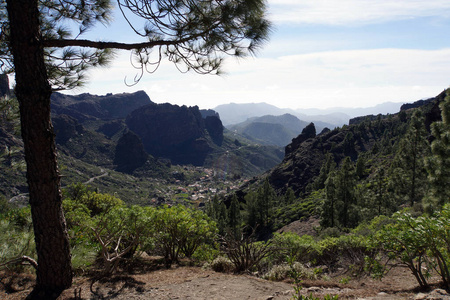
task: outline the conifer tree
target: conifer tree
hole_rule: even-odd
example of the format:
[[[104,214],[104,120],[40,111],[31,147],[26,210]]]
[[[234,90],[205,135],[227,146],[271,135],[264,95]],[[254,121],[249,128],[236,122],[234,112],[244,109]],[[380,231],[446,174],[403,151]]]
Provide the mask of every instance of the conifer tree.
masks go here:
[[[428,178],[431,188],[427,203],[432,206],[439,208],[450,201],[450,90],[447,90],[447,95],[444,101],[440,103],[442,121],[433,123],[431,128],[434,139],[431,145],[431,149],[432,155],[428,158],[427,163]]]
[[[328,178],[325,182],[325,194],[326,196],[323,202],[321,212],[321,218],[320,225],[325,228],[330,227],[334,227],[337,225],[336,222],[336,186],[335,181],[336,171],[333,171],[328,174]]]
[[[261,219],[262,221],[261,212],[258,206],[258,196],[256,192],[250,191],[250,192],[246,194],[244,198],[245,200],[245,223],[252,228],[254,228],[258,225],[261,225]]]
[[[240,205],[237,197],[235,193],[232,197],[228,211],[228,225],[233,234],[237,237],[240,230],[242,220],[241,216]]]
[[[267,179],[263,182],[263,186],[258,189],[257,196],[257,206],[259,207],[261,214],[261,225],[265,225],[264,226],[268,224],[268,220],[271,213],[271,211],[274,205],[276,195],[274,190]]]
[[[356,164],[356,174],[361,180],[366,174],[366,169],[365,171],[366,165],[366,160],[365,155],[361,154],[358,157]]]
[[[285,205],[289,205],[294,203],[296,198],[295,194],[292,188],[290,187],[289,186],[285,193],[283,198],[284,204]]]
[[[336,165],[333,154],[331,153],[327,153],[325,158],[325,162],[322,164],[319,175],[316,178],[313,184],[314,189],[318,190],[321,189],[325,188],[325,183],[331,172],[335,169]]]
[[[343,161],[339,170],[336,174],[335,179],[336,192],[337,206],[336,204],[337,212],[337,219],[339,223],[342,227],[346,228],[352,225],[356,225],[355,219],[358,217],[353,214],[353,207],[355,203],[354,191],[355,187],[355,171],[350,157],[346,157]]]
[[[425,126],[423,115],[420,110],[415,110],[409,123],[407,131],[404,137],[400,140],[397,152],[394,160],[392,174],[391,186],[397,198],[403,203],[409,203],[411,206],[415,203],[420,201],[425,194],[427,184],[426,181],[425,157],[429,156],[430,148],[427,139],[427,132]]]

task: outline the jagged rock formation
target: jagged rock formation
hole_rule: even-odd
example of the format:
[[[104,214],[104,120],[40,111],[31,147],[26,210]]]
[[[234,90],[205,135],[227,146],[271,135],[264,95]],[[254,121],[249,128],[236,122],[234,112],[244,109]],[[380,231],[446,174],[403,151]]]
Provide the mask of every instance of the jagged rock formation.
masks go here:
[[[208,117],[216,117],[220,119],[219,113],[218,113],[215,111],[211,109],[201,109],[200,112],[203,118],[206,119]]]
[[[144,165],[147,160],[148,155],[145,151],[141,140],[136,134],[131,131],[127,131],[118,141],[115,151],[114,165],[115,163],[117,166],[116,170],[121,172],[128,173],[132,173],[136,169]]]
[[[197,106],[191,107],[173,105],[167,104],[151,104],[134,111],[126,118],[126,123],[129,128],[141,137],[145,150],[150,154],[156,157],[162,157],[171,159],[173,163],[180,164],[204,165],[203,164],[207,155],[212,149],[206,137],[206,127],[203,119]],[[218,137],[220,133],[214,133],[214,136]]]
[[[313,177],[317,175],[320,170],[322,162],[325,158],[325,145],[319,145],[315,133],[315,128],[313,123],[310,123],[298,137],[292,140],[292,143],[285,148],[285,157],[282,163],[273,169],[269,176],[269,180],[273,187],[279,190],[285,191],[287,186],[291,187],[297,194],[304,191],[306,185],[310,182]]]
[[[285,155],[287,155],[293,152],[293,150],[297,149],[301,143],[302,143],[308,139],[313,138],[316,136],[316,132],[315,125],[311,123],[303,129],[301,134],[296,137],[297,138],[292,139],[292,143],[285,147]]]

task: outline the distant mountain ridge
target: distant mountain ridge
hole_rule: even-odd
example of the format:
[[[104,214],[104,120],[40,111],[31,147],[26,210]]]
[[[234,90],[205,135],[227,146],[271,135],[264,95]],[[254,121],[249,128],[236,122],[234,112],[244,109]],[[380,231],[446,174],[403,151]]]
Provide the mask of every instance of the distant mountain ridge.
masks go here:
[[[296,117],[290,114],[285,114],[278,116],[268,115],[260,117],[256,117],[250,118],[243,122],[238,124],[227,126],[228,129],[249,139],[260,143],[279,146],[283,147],[290,143],[293,138],[300,134],[302,130],[308,123],[300,120]]]
[[[94,95],[87,93],[76,95],[67,95],[60,93],[53,93],[51,97],[51,104],[52,114],[65,114],[73,117],[80,121],[93,118],[106,119],[123,119],[130,113],[136,109],[145,105],[153,103],[144,91],[139,91],[134,93],[109,94],[102,96]]]
[[[369,115],[386,114],[397,113],[400,109],[401,103],[388,102],[371,107],[365,108],[348,108],[338,107],[326,109],[302,109],[292,110],[294,109],[280,108],[263,102],[261,103],[248,103],[240,104],[234,103],[219,105],[213,109],[218,112],[224,125],[227,126],[241,123],[250,118],[270,115],[279,116],[287,113],[295,116],[306,123],[313,122],[320,127],[319,122],[324,122],[323,127],[338,127],[348,123],[349,119],[360,116]]]

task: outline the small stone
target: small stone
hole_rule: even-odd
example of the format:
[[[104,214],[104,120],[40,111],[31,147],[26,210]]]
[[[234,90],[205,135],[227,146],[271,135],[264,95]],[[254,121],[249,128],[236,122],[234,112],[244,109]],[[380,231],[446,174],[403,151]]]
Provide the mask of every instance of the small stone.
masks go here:
[[[418,293],[415,297],[414,300],[423,300],[427,298],[427,294],[422,293]]]

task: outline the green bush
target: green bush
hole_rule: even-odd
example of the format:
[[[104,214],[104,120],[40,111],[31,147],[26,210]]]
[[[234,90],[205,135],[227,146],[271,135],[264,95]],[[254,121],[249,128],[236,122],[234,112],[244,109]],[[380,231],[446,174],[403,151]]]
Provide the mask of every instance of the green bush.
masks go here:
[[[314,253],[314,248],[316,247],[316,243],[312,236],[306,235],[301,236],[301,237],[297,234],[290,232],[284,232],[282,233],[275,233],[273,239],[273,244],[276,245],[276,251],[272,252],[268,258],[272,264],[277,265],[286,262],[288,258],[292,258],[295,261],[306,263],[306,262],[310,262],[314,259],[311,254]]]
[[[448,289],[450,282],[450,275],[448,266],[450,261],[450,204],[446,204],[443,208],[441,212],[434,216],[426,216],[414,217],[408,212],[399,212],[394,214],[395,224],[388,224],[381,230],[374,235],[372,247],[387,255],[391,259],[398,259],[410,269],[420,286],[425,288],[429,286],[428,279],[433,270],[440,275],[444,286]]]
[[[116,206],[104,214],[99,215],[93,218],[93,225],[88,228],[93,235],[100,247],[100,256],[102,257],[105,267],[105,272],[110,273],[114,271],[119,261],[124,258],[131,258],[142,245],[146,244],[153,234],[153,226],[155,212],[155,208],[147,207],[133,206],[129,208],[122,206]]]
[[[194,253],[191,258],[195,261],[198,262],[207,262],[207,263],[211,262],[216,258],[219,256],[220,252],[218,243],[214,243],[212,244],[201,244]]]
[[[181,205],[170,207],[167,206],[156,209],[153,223],[154,231],[155,252],[164,256],[167,265],[178,262],[181,254],[186,257],[190,258],[202,244],[212,244],[218,231],[215,223],[207,215],[200,211],[191,209]]]

